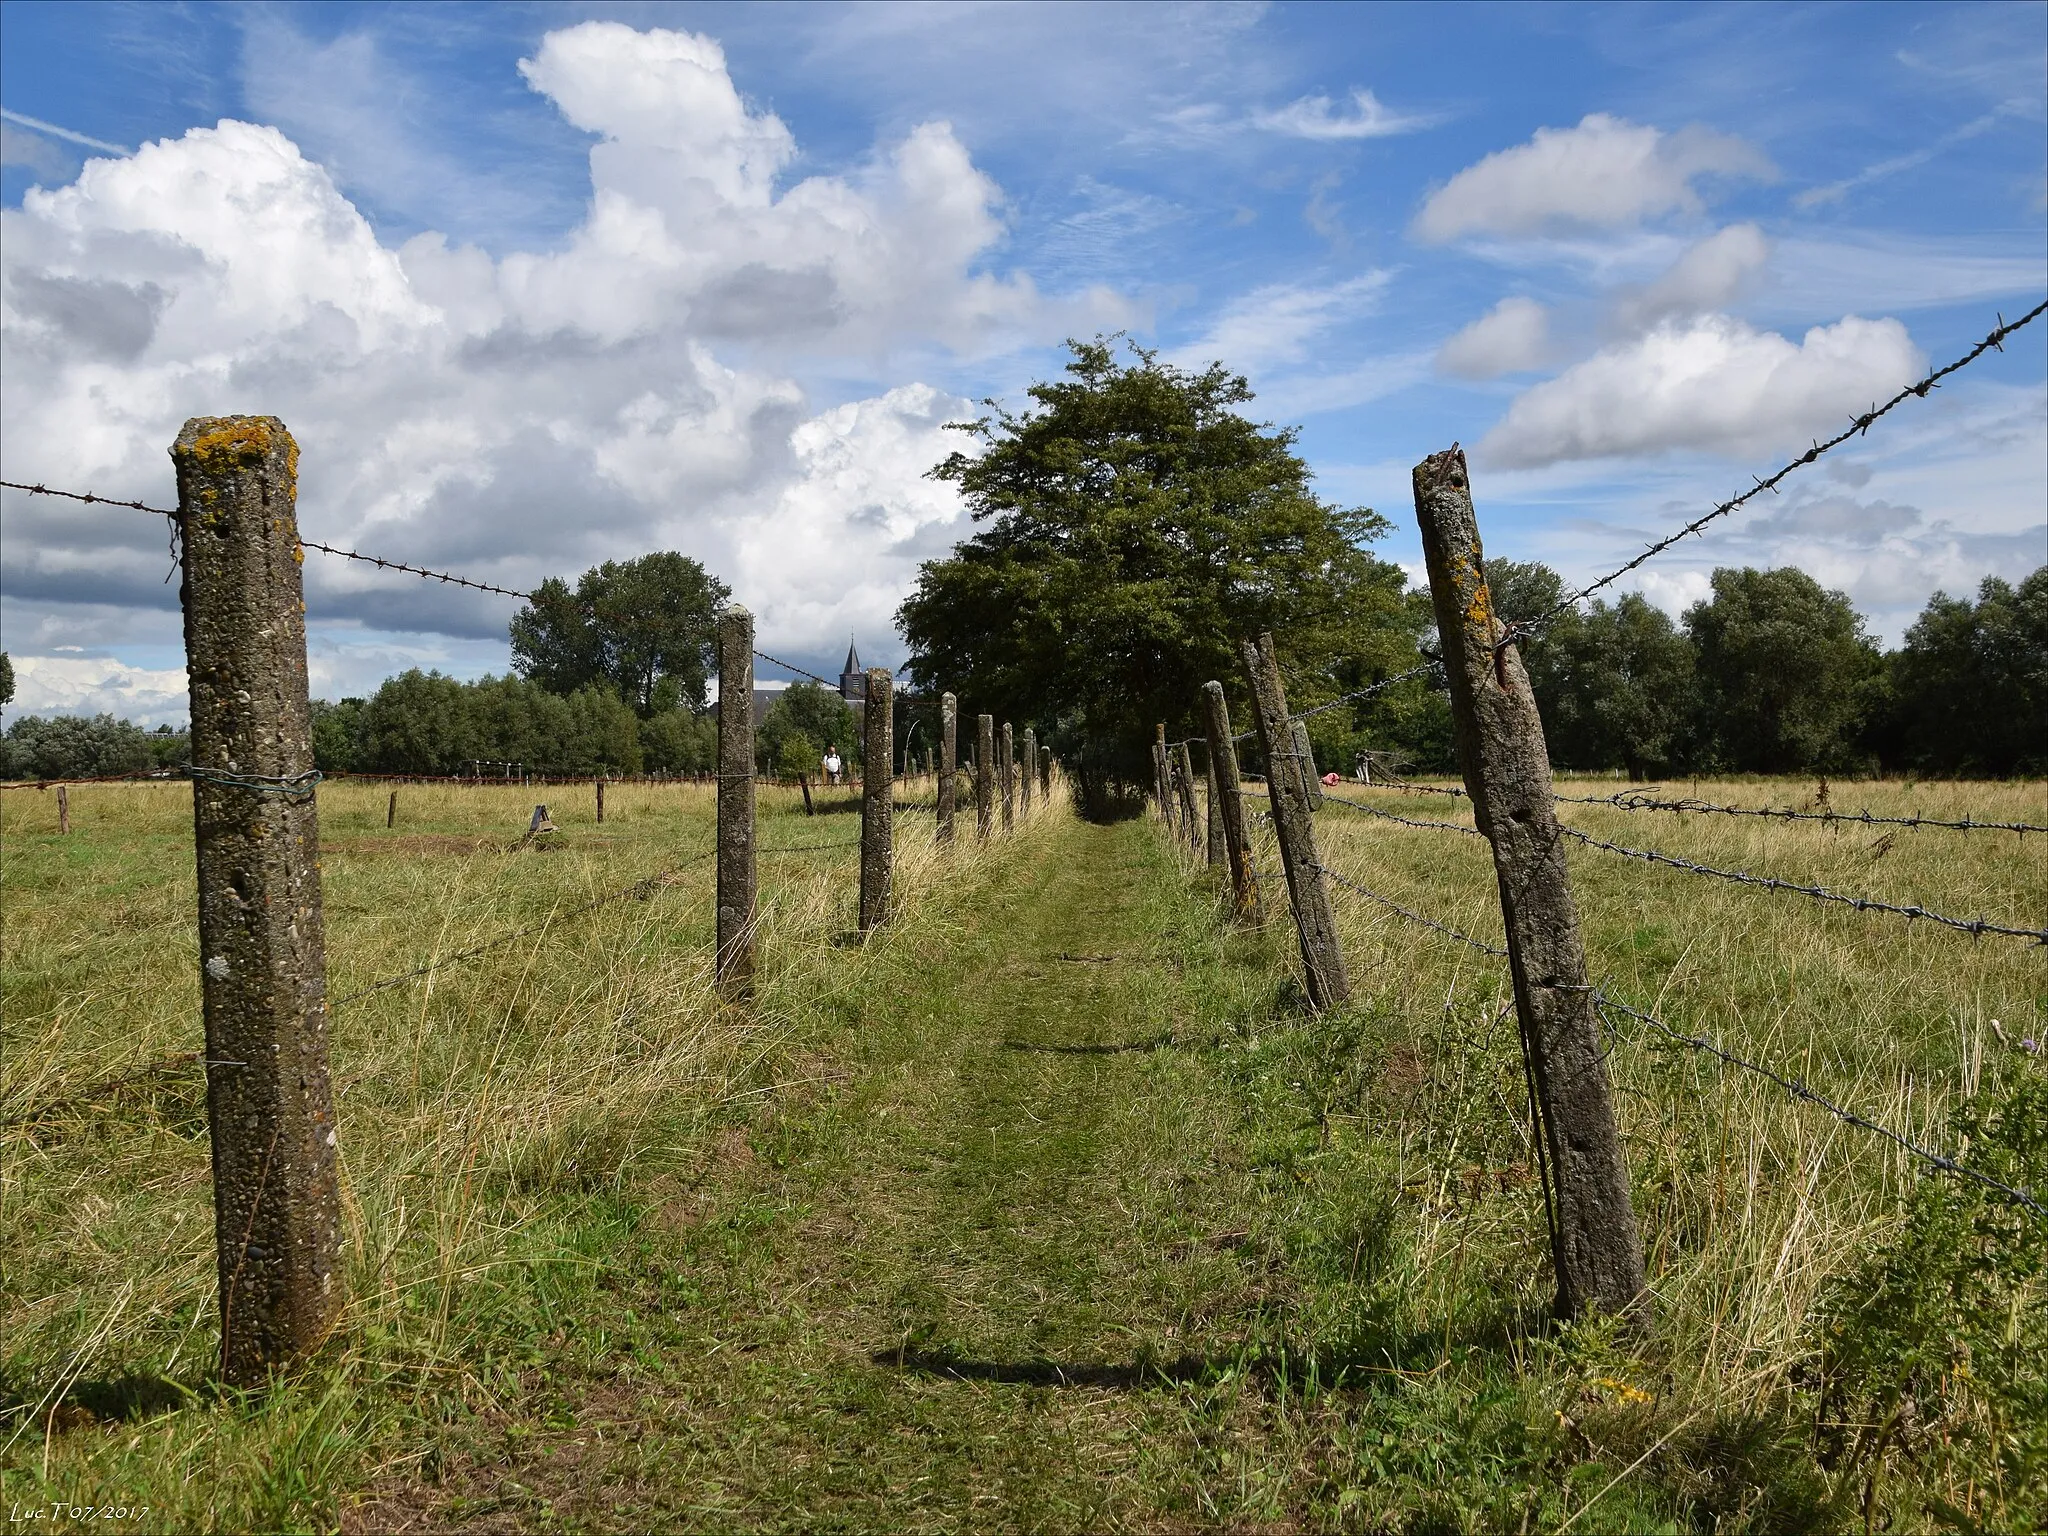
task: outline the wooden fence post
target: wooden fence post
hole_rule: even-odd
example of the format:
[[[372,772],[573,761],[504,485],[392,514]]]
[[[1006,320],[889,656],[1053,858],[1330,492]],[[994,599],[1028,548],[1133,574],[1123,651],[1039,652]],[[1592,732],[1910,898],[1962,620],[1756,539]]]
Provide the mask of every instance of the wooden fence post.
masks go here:
[[[747,609],[734,605],[719,615],[717,633],[719,671],[716,896],[717,929],[715,973],[719,988],[728,998],[742,1002],[752,997],[756,960],[757,868],[755,830],[756,799],[753,703],[753,617]]]
[[[1166,727],[1164,721],[1155,724],[1155,736],[1152,753],[1155,776],[1155,792],[1158,814],[1168,827],[1172,827],[1174,819],[1166,744]]]
[[[1291,720],[1291,729],[1304,796],[1311,809],[1320,809],[1324,799],[1322,783],[1315,763],[1306,720]]]
[[[1568,1317],[1592,1309],[1647,1319],[1649,1305],[1642,1251],[1571,884],[1552,799],[1552,779],[1541,723],[1526,671],[1492,610],[1464,455],[1455,447],[1424,460],[1413,472],[1414,498],[1450,691],[1456,745],[1477,824],[1492,846],[1525,1058],[1540,1122],[1538,1150],[1545,1158],[1559,1313]]]
[[[1177,796],[1183,834],[1194,850],[1201,851],[1204,830],[1195,805],[1191,759],[1187,742],[1176,744],[1173,753],[1174,776],[1177,782]]]
[[[893,673],[878,666],[867,671],[864,712],[864,751],[859,926],[862,932],[870,932],[887,921],[890,906],[894,792],[893,773]]]
[[[266,416],[189,419],[170,452],[177,472],[183,576],[181,589],[189,679],[200,946],[224,1377],[231,1385],[256,1385],[324,1340],[343,1308],[336,1125],[329,1072],[323,922],[299,546],[295,513],[297,446],[281,421]]]
[[[70,819],[67,786],[61,784],[56,787],[56,804],[60,835],[68,835],[70,828]]]
[[[1023,739],[1023,756],[1020,775],[1021,803],[1023,812],[1028,816],[1033,806],[1036,774],[1037,743],[1035,728],[1026,727]]]
[[[1267,785],[1273,820],[1300,941],[1310,1002],[1319,1010],[1341,1005],[1349,1001],[1350,985],[1316,845],[1311,810],[1308,805],[1272,637],[1269,633],[1242,644],[1260,736],[1268,762]]]
[[[1002,829],[1007,833],[1013,829],[1016,804],[1016,780],[1014,756],[1014,737],[1012,725],[1006,721],[1002,726],[998,751],[998,768],[1001,796]]]
[[[975,781],[977,840],[985,842],[992,836],[994,823],[994,781],[995,737],[993,715],[981,714],[977,718]]]
[[[1041,750],[1038,768],[1041,792],[1049,804],[1050,800],[1053,760],[1049,750]]]
[[[936,788],[937,842],[950,844],[954,839],[954,821],[957,793],[957,738],[958,704],[956,695],[947,691],[941,697],[941,736],[939,772]]]
[[[1207,864],[1213,868],[1225,865],[1227,861],[1221,806],[1214,752],[1205,752],[1206,764],[1206,801],[1205,851]]]
[[[596,823],[602,824],[604,820],[605,808],[605,780],[601,774],[595,780]]]
[[[1203,688],[1204,719],[1212,786],[1230,870],[1233,916],[1240,920],[1255,921],[1259,916],[1259,901],[1234,740],[1223,687],[1219,681],[1209,681]]]
[[[398,799],[398,791],[394,789],[390,792],[387,807],[387,830],[394,828]]]

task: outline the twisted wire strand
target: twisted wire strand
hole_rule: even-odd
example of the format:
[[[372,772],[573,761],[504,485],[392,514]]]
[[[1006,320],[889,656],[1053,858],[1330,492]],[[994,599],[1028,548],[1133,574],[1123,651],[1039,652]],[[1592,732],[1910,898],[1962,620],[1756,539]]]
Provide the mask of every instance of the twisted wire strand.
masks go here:
[[[1610,796],[1553,795],[1556,802],[1608,806],[1627,811],[1668,811],[1869,826],[1923,827],[1963,831],[2009,831],[2019,834],[2048,833],[2048,826],[2022,822],[1984,821],[1965,815],[1961,820],[1929,817],[1874,815],[1866,808],[1858,812],[1808,811],[1762,807],[1729,806],[1690,798],[1663,799],[1653,790],[1619,792]]]
[[[797,674],[807,680],[815,682],[835,691],[840,686],[838,682],[823,677],[806,669],[784,661],[755,649],[751,654],[756,658]]]
[[[1323,793],[1325,803],[1333,803],[1364,814],[1419,829],[1453,831],[1472,836],[1484,836],[1478,828],[1456,823],[1407,817],[1368,806],[1333,794],[1326,788]]]
[[[1867,897],[1850,896],[1819,886],[1713,867],[1653,850],[1636,849],[1605,840],[1568,826],[1560,825],[1559,832],[1581,843],[1611,853],[1732,882],[1803,895],[1819,901],[1851,907],[1858,911],[1877,911],[1930,922],[1977,936],[1990,935],[2023,938],[2048,945],[2048,929],[2015,927],[1993,923],[1981,917],[1971,920],[1953,918],[1916,905],[1901,905]]]
[[[1924,398],[1945,378],[1993,350],[2003,351],[2002,341],[2048,311],[2047,299],[2014,322],[2001,322],[1965,354],[1902,389],[1889,400],[1852,419],[1850,426],[1826,441],[1817,441],[1805,452],[1748,489],[1723,502],[1675,532],[1650,544],[1628,562],[1566,597],[1535,618],[1510,624],[1494,648],[1498,649],[1535,634],[1586,599],[1715,520],[1734,511],[1765,491],[1775,492],[1781,479],[1853,438],[1868,432],[1869,427],[1909,398]]]
[[[1507,949],[1474,938],[1448,925],[1414,911],[1358,883],[1328,865],[1316,864],[1316,868],[1340,886],[1390,909],[1405,918],[1482,952],[1500,958],[1509,958]]]

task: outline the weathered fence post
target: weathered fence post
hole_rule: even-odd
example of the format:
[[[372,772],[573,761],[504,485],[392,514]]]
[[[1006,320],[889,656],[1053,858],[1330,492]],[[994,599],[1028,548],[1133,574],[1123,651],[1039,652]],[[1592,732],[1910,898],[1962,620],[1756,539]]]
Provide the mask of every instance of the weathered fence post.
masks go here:
[[[799,786],[802,794],[806,816],[811,817],[815,816],[814,804],[807,774],[799,774]]]
[[[398,799],[398,791],[394,788],[389,795],[387,807],[387,830],[394,828]]]
[[[867,671],[864,711],[864,752],[859,927],[864,934],[882,925],[888,918],[890,906],[894,792],[893,773],[893,673],[878,666]]]
[[[1536,703],[1525,669],[1492,611],[1464,455],[1456,447],[1422,461],[1413,472],[1414,497],[1450,691],[1456,745],[1477,823],[1492,845],[1524,1051],[1539,1119],[1539,1151],[1547,1162],[1558,1311],[1569,1317],[1591,1309],[1646,1318],[1648,1305],[1644,1262],[1576,910],[1552,796],[1552,778]]]
[[[1230,869],[1233,915],[1240,920],[1256,920],[1259,914],[1258,895],[1235,747],[1223,686],[1219,681],[1209,681],[1203,688],[1204,720],[1216,813],[1221,817],[1222,835]]]
[[[995,737],[993,715],[981,714],[977,719],[975,791],[978,841],[985,842],[992,836],[994,816]]]
[[[67,786],[61,784],[56,787],[56,804],[60,835],[68,835],[70,828],[70,819]]]
[[[1152,752],[1155,777],[1155,791],[1158,813],[1162,820],[1171,828],[1174,819],[1166,747],[1166,727],[1163,721],[1155,724],[1155,736]]]
[[[1268,760],[1267,784],[1272,817],[1300,940],[1310,1001],[1318,1010],[1340,1005],[1350,1000],[1348,973],[1339,943],[1295,745],[1274,643],[1269,633],[1242,644],[1262,743]]]
[[[601,774],[595,780],[596,822],[601,825],[604,821],[605,805],[605,780]]]
[[[1016,778],[1014,756],[1014,737],[1012,725],[1006,721],[1002,726],[998,754],[998,762],[1002,804],[1001,809],[1003,830],[1007,833],[1013,829],[1016,805]]]
[[[1187,742],[1176,743],[1173,753],[1173,767],[1177,785],[1177,795],[1183,834],[1193,850],[1199,851],[1202,845],[1203,829],[1195,803],[1191,759]]]
[[[295,513],[297,446],[281,421],[265,416],[190,419],[170,451],[177,471],[190,713],[200,945],[224,1376],[233,1385],[256,1385],[324,1340],[343,1308],[336,1125],[329,1072],[324,940],[299,545]]]
[[[1306,720],[1295,719],[1290,724],[1304,796],[1311,809],[1319,809],[1323,802],[1323,786],[1315,763]]]
[[[1037,743],[1035,728],[1026,727],[1023,739],[1023,757],[1020,776],[1021,804],[1023,812],[1028,816],[1033,806],[1036,774]]]
[[[719,668],[716,899],[717,930],[715,972],[718,986],[729,999],[744,1001],[752,997],[756,960],[757,873],[755,829],[756,798],[753,703],[753,616],[735,604],[719,616],[717,638]]]
[[[1051,789],[1051,779],[1053,767],[1053,760],[1048,750],[1041,750],[1038,768],[1041,792],[1049,804]]]
[[[950,843],[954,838],[954,821],[957,793],[957,735],[958,701],[954,693],[946,692],[941,697],[941,736],[939,773],[936,788],[937,842]]]

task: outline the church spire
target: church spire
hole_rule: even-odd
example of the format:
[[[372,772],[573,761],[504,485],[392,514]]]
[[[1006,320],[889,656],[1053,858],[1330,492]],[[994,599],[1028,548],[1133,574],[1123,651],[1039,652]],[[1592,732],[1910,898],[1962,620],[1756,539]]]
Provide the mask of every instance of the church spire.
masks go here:
[[[840,691],[842,698],[851,701],[864,700],[866,692],[866,680],[855,645],[850,637],[848,654],[840,679]]]

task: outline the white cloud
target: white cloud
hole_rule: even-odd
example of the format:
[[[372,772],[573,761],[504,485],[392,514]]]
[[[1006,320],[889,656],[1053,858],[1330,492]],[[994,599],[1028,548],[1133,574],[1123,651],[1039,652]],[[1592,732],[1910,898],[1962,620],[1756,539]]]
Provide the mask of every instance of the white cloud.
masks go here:
[[[1541,366],[1550,350],[1548,313],[1544,306],[1526,297],[1510,296],[1447,340],[1435,355],[1438,371],[1464,378],[1482,379]]]
[[[158,670],[129,666],[110,658],[57,655],[11,655],[16,674],[16,696],[9,708],[14,715],[111,713],[147,725],[184,723],[189,714],[188,680],[183,668]]]
[[[1329,97],[1321,95],[1303,97],[1277,110],[1255,114],[1252,122],[1261,129],[1312,140],[1351,140],[1392,136],[1418,131],[1440,120],[1430,115],[1396,113],[1383,106],[1370,89],[1358,88],[1352,92],[1351,109],[1348,113],[1338,109]]]
[[[1769,258],[1770,244],[1755,224],[1739,224],[1726,227],[1689,248],[1663,275],[1641,289],[1622,293],[1616,305],[1617,317],[1626,330],[1643,329],[1670,318],[1696,315],[1726,307],[1746,290]]]
[[[1847,416],[1906,384],[1924,368],[1924,357],[1897,320],[1847,317],[1835,325],[1810,329],[1799,345],[1725,316],[1705,316],[1684,324],[1671,323],[1603,350],[1517,397],[1480,446],[1481,457],[1497,466],[1526,467],[1566,460],[1650,454],[1684,447],[1752,458],[1832,431]]]
[[[1529,143],[1490,154],[1431,194],[1414,223],[1417,238],[1436,244],[1472,235],[1526,235],[1558,228],[1624,228],[1672,212],[1696,213],[1704,206],[1692,182],[1703,176],[1767,178],[1775,174],[1767,158],[1745,141],[1693,126],[1671,134],[1596,112],[1569,129],[1539,128]]]
[[[1253,372],[1276,363],[1297,361],[1304,356],[1310,342],[1336,326],[1374,313],[1393,276],[1389,270],[1372,270],[1331,285],[1282,283],[1259,287],[1227,305],[1203,339],[1177,350],[1175,360],[1194,368],[1219,359],[1232,369]]]
[[[937,430],[957,402],[902,378],[935,348],[977,357],[1125,322],[1133,308],[1100,289],[1057,300],[984,265],[1004,237],[1001,194],[943,122],[915,126],[853,173],[784,181],[797,150],[785,124],[741,99],[716,43],[686,34],[591,22],[548,35],[524,67],[529,82],[594,134],[589,215],[556,249],[493,255],[428,233],[388,249],[327,173],[277,129],[230,121],[88,165],[76,182],[0,215],[0,308],[9,344],[0,408],[7,475],[165,503],[172,494],[165,450],[187,416],[254,410],[281,416],[302,444],[300,520],[309,535],[515,586],[652,548],[681,548],[729,578],[778,645],[831,645],[853,618],[874,647],[953,493],[920,477],[955,442]],[[163,529],[155,519],[59,507],[8,493],[8,597],[41,613],[68,604],[88,628],[123,610],[165,612]],[[312,623],[501,640],[511,604],[318,559],[307,568]],[[815,402],[802,378],[880,379]]]

